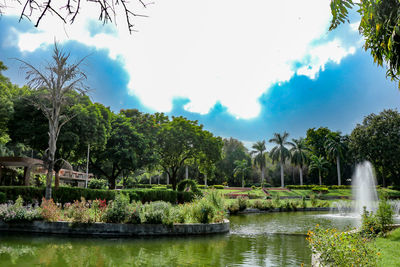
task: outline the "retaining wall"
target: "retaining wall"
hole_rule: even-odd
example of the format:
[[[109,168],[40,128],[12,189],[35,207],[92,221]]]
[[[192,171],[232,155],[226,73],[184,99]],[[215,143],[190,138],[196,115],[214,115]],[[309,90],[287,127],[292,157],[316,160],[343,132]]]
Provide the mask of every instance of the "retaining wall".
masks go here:
[[[109,223],[75,224],[68,222],[49,222],[39,221],[15,223],[7,223],[0,220],[0,232],[20,232],[55,234],[98,236],[110,236],[114,237],[123,236],[148,236],[183,235],[213,234],[220,233],[225,233],[229,232],[230,228],[229,220],[225,220],[221,223],[202,224],[198,223],[194,224],[175,224],[170,226],[159,224],[115,224]]]

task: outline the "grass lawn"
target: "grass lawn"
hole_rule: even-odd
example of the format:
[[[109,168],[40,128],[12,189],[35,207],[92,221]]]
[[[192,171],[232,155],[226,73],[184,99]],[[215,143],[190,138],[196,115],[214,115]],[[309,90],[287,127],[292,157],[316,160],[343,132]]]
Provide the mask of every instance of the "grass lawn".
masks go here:
[[[377,238],[374,243],[377,249],[381,254],[379,258],[379,266],[389,267],[390,266],[400,266],[400,228],[399,228],[388,234],[389,235],[385,238]]]

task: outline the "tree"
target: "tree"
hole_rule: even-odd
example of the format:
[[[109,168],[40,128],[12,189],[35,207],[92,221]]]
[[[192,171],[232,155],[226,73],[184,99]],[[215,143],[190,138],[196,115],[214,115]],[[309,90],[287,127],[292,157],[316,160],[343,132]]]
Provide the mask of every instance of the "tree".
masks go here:
[[[395,110],[387,109],[378,114],[371,114],[365,117],[362,123],[357,125],[350,135],[350,148],[357,160],[358,161],[368,160],[374,165],[378,177],[384,187],[389,183],[400,184],[400,160],[398,155],[400,154],[400,113]]]
[[[292,162],[294,165],[299,167],[300,181],[300,185],[303,185],[303,166],[307,163],[309,158],[308,154],[311,150],[307,147],[305,140],[302,138],[298,139],[292,139],[292,142],[289,144],[293,147],[290,150],[291,154],[291,158]]]
[[[342,142],[343,137],[339,134],[335,134],[331,133],[333,134],[329,134],[327,139],[325,142],[325,146],[327,153],[328,156],[334,159],[337,165],[337,171],[338,185],[341,185],[341,177],[340,164],[340,160],[344,155],[346,148],[346,147],[343,141]]]
[[[400,69],[400,25],[399,21],[400,7],[400,2],[396,0],[387,0],[383,1],[377,0],[364,0],[354,4],[352,0],[331,0],[331,6],[332,18],[330,30],[334,29],[342,23],[349,22],[348,15],[348,11],[357,5],[357,11],[360,15],[361,19],[359,27],[359,32],[365,38],[364,46],[365,50],[369,50],[375,61],[381,67],[385,66],[387,69],[386,75],[393,80],[399,81]],[[400,81],[398,85],[400,89]]]
[[[318,172],[319,181],[319,185],[322,185],[322,174],[328,170],[326,167],[328,164],[328,163],[325,158],[321,156],[317,157],[316,155],[312,155],[310,159],[309,170],[312,171],[317,170]]]
[[[217,164],[217,171],[219,171],[221,176],[224,176],[224,180],[225,180],[231,185],[240,185],[240,181],[236,181],[234,173],[235,166],[234,162],[237,160],[241,160],[245,159],[249,162],[251,161],[250,157],[248,153],[247,149],[242,142],[238,140],[233,138],[223,139],[222,155],[222,159]]]
[[[261,141],[258,141],[254,144],[252,145],[253,151],[251,151],[251,154],[256,154],[254,160],[256,166],[259,166],[261,173],[261,184],[262,188],[264,184],[264,179],[266,163],[266,147],[265,140]]]
[[[242,188],[244,188],[245,182],[245,181],[244,177],[247,171],[251,169],[252,168],[248,165],[248,161],[244,159],[242,160],[236,160],[234,163],[236,167],[235,167],[234,171],[234,175],[237,176],[241,176],[242,184]]]
[[[46,159],[47,168],[46,191],[45,195],[46,199],[51,199],[51,189],[58,137],[62,128],[72,117],[67,116],[64,112],[65,108],[70,105],[69,93],[76,91],[83,94],[87,91],[83,81],[86,80],[86,75],[80,69],[80,65],[84,59],[82,59],[76,63],[72,64],[68,63],[70,55],[64,53],[55,43],[52,57],[53,61],[48,63],[44,70],[40,70],[29,63],[22,60],[16,59],[22,63],[25,69],[29,87],[36,92],[37,99],[31,103],[41,110],[48,120],[49,126],[48,132],[49,138]]]
[[[281,187],[284,187],[284,173],[283,168],[286,158],[290,158],[290,154],[289,150],[284,146],[286,145],[290,145],[290,144],[287,140],[287,139],[289,135],[286,131],[282,135],[278,133],[275,133],[273,138],[269,140],[270,143],[274,143],[278,146],[276,146],[271,150],[270,155],[274,162],[279,160],[280,164],[281,182]]]
[[[140,17],[146,17],[148,16],[136,12],[140,7],[145,8],[154,2],[145,3],[145,0],[138,0],[133,2],[126,0],[85,0],[87,1],[80,0],[72,1],[68,0],[58,1],[39,1],[33,0],[15,1],[5,0],[3,6],[0,2],[0,15],[2,15],[8,6],[12,6],[15,4],[19,4],[22,9],[20,13],[20,22],[24,17],[31,21],[35,21],[35,27],[38,27],[42,19],[47,15],[55,15],[64,24],[68,23],[73,24],[78,15],[82,12],[83,8],[86,12],[91,7],[99,10],[97,18],[105,24],[111,22],[116,22],[117,17],[122,16],[124,17],[130,33],[135,32],[133,18]],[[83,2],[88,3],[86,7]]]
[[[115,115],[111,113],[111,126],[105,147],[92,150],[90,161],[90,166],[97,175],[107,178],[111,189],[115,189],[116,185],[116,180],[125,172],[127,173],[135,171],[148,165],[152,160],[153,153],[145,135],[139,132],[129,119],[122,114]]]
[[[160,129],[157,135],[157,143],[156,150],[160,160],[160,164],[169,176],[174,190],[176,189],[177,181],[177,173],[180,168],[189,162],[200,160],[206,158],[214,158],[219,159],[221,153],[222,143],[221,138],[213,136],[210,132],[203,130],[203,126],[197,124],[197,121],[191,121],[181,117],[172,117],[172,120],[161,124]]]

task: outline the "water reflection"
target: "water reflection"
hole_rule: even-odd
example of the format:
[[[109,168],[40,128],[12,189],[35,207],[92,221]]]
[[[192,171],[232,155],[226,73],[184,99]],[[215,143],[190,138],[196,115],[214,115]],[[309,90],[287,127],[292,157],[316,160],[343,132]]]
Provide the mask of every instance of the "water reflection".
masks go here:
[[[232,232],[228,234],[213,236],[201,236],[191,237],[124,239],[76,238],[68,238],[57,236],[46,237],[33,235],[8,235],[0,234],[0,266],[96,266],[100,267],[113,266],[298,266],[302,263],[310,265],[310,251],[306,243],[304,233],[309,229],[313,228],[316,223],[330,224],[330,219],[307,213],[275,213],[273,214],[265,214],[236,216],[231,218]]]

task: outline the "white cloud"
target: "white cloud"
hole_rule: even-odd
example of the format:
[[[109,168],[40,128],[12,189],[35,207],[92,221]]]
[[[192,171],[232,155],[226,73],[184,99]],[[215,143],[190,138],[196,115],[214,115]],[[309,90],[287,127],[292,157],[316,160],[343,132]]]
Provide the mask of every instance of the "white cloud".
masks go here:
[[[165,0],[157,2],[146,10],[151,17],[137,20],[139,32],[129,35],[121,17],[116,34],[101,33],[91,37],[87,29],[87,17],[96,18],[96,13],[86,17],[82,10],[81,19],[65,29],[58,23],[52,23],[56,18],[47,17],[41,25],[40,33],[20,33],[18,45],[21,50],[32,51],[44,44],[53,44],[54,36],[61,41],[65,41],[69,38],[94,47],[109,49],[111,57],[115,59],[120,55],[123,60],[124,66],[130,75],[129,92],[139,98],[143,104],[157,111],[169,111],[172,106],[172,100],[177,97],[189,98],[190,102],[185,106],[187,110],[204,114],[218,101],[227,108],[230,113],[241,118],[249,118],[257,116],[260,110],[258,99],[272,84],[289,80],[295,73],[308,76],[312,79],[330,60],[339,64],[342,58],[354,52],[352,47],[342,47],[340,40],[328,41],[326,37],[330,18],[329,0],[310,0],[306,1],[290,0],[271,1],[259,0],[202,0]],[[296,62],[301,62],[303,66],[295,67]]]

